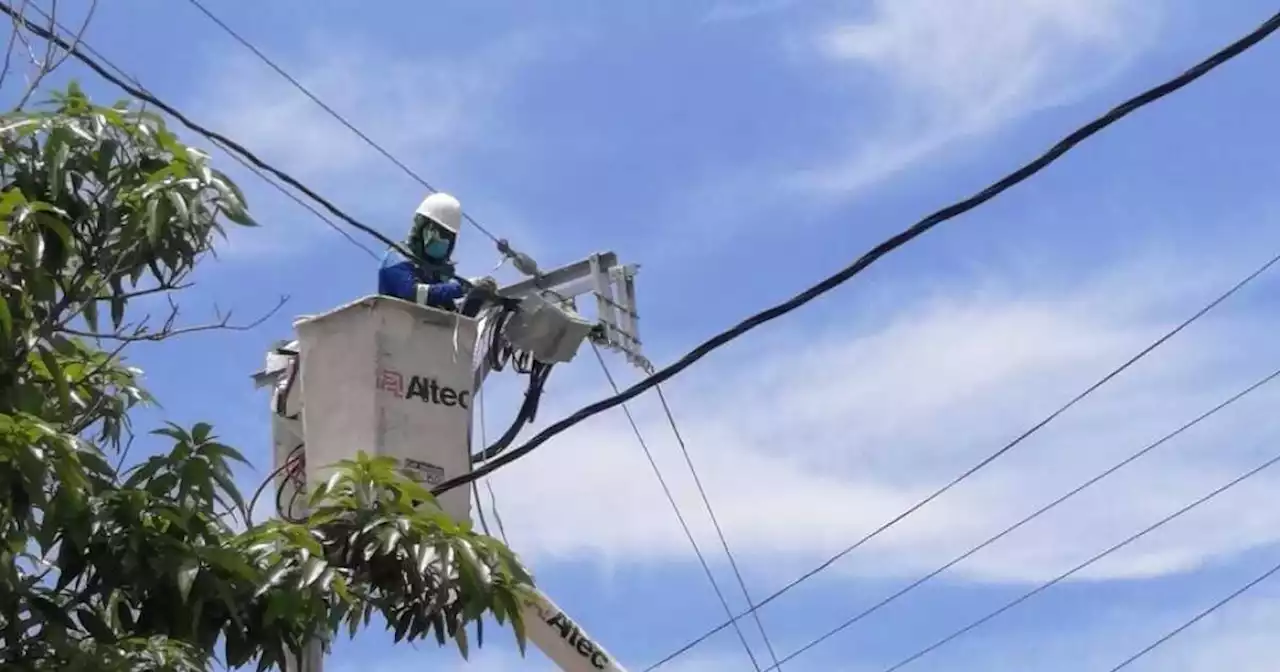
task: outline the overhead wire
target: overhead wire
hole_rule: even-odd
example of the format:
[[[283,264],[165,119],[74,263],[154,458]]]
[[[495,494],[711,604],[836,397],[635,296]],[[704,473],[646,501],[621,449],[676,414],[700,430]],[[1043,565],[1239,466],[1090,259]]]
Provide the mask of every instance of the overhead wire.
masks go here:
[[[786,660],[779,660],[771,640],[764,626],[760,615],[746,585],[743,575],[731,550],[724,532],[691,458],[687,445],[677,424],[672,410],[661,387],[655,385],[655,390],[668,423],[677,442],[711,521],[747,604],[748,608],[765,644],[773,665],[769,669],[781,669],[781,665]]]
[[[258,48],[251,42],[210,10],[199,0],[187,0],[201,13],[236,41],[249,50],[260,60],[292,85],[332,117],[355,134],[369,146],[391,162],[412,179],[431,192],[440,191],[418,173],[366,134]],[[483,226],[470,213],[464,212],[463,218],[502,249],[503,241]]]
[[[1280,254],[1272,257],[1193,314],[1061,406],[999,449],[986,457],[941,487],[807,572],[775,591],[755,606],[761,608],[831,566],[836,562],[938,498],[996,460],[1051,423],[1057,418],[1211,311],[1253,281],[1280,261]],[[644,670],[648,672],[682,655],[730,624],[725,622],[692,640]],[[745,612],[734,618],[745,616]]]
[[[1161,637],[1154,642],[1112,668],[1108,672],[1117,672],[1121,670],[1147,655],[1197,623],[1268,579],[1280,571],[1280,562],[1209,607],[1196,614],[1195,616]]]
[[[1280,377],[1280,369],[1277,369],[1170,432],[1081,484],[927,574],[853,616],[835,627],[784,657],[780,662],[785,663],[816,647],[842,631],[883,608],[937,576],[1000,540],[1082,492],[1164,445]]]
[[[309,203],[271,178],[266,173],[223,145],[214,138],[213,143],[227,153],[228,156],[298,205],[304,208],[341,236],[349,243],[360,249],[373,259],[380,259],[379,255]],[[76,43],[93,57],[117,74],[130,82],[139,89],[152,95],[137,77],[125,71],[82,38]],[[57,29],[69,33],[69,29],[36,4],[31,4],[29,7],[48,20],[53,20]]]
[[[1098,562],[1188,512],[1204,504],[1226,491],[1255,476],[1280,461],[1279,453],[1261,464],[1168,515],[1145,528],[1049,580],[976,620],[929,645],[885,669],[881,672],[894,672],[968,633],[1028,600]]]
[[[73,45],[49,30],[29,20],[4,0],[0,0],[0,10],[25,26],[28,31],[41,38],[54,43],[100,76],[132,96],[158,108],[192,131],[220,144],[224,150],[240,156],[256,167],[268,173],[303,194],[348,225],[370,236],[408,258],[422,263],[421,259],[399,242],[394,241],[374,228],[359,221],[287,173],[262,160],[249,150],[233,140],[194,121],[156,96],[131,84],[110,71],[95,59],[85,54],[77,45]]]
[[[619,405],[678,374],[713,351],[759,326],[791,312],[847,281],[887,255],[942,223],[974,209],[1036,174],[1087,139],[1132,113],[1182,88],[1244,52],[1280,28],[1279,12],[1256,29],[1183,73],[1128,100],[1070,134],[1043,154],[972,196],[934,212],[907,229],[885,240],[843,269],[790,299],[758,313],[709,339],[672,364],[652,374],[618,394],[588,405],[543,429],[525,443],[468,474],[445,481],[436,489],[438,493],[460,486],[524,457],[551,438],[592,416]]]
[[[726,614],[732,617],[732,610],[692,532],[661,471],[628,406],[624,404],[621,407],[634,434],[679,522]],[[591,343],[591,347],[610,386],[615,390],[620,389],[595,343]],[[733,627],[755,670],[760,672],[761,668],[741,629],[735,621]]]
[[[473,481],[527,454],[553,436],[598,413],[621,404],[677,374],[712,351],[761,324],[785,315],[846,281],[879,259],[941,223],[968,212],[1040,171],[1084,140],[1136,110],[1176,91],[1244,52],[1280,28],[1280,14],[1276,14],[1255,30],[1184,73],[1127,101],[1093,122],[1074,132],[1043,155],[975,195],[936,212],[872,249],[846,268],[789,300],[759,313],[705,342],[675,363],[653,374],[624,391],[615,390],[614,396],[591,405],[548,427],[520,447],[499,457],[459,482],[447,482],[438,488],[439,492]],[[15,13],[9,5],[0,0],[0,9],[15,19],[20,19],[32,33],[56,43],[100,75],[136,97],[156,105],[191,129],[217,142],[234,157],[248,160],[247,167],[265,170],[306,195],[352,226],[405,253],[398,245],[375,230],[355,220],[288,175],[263,162],[242,146],[193,122],[140,87],[132,87],[112,76],[91,59],[55,35]],[[1279,456],[1224,488],[1229,487],[1279,460]],[[334,226],[328,219],[291,194],[295,199]],[[790,586],[751,609],[752,613]],[[1168,335],[1166,339],[1189,324],[1184,323]],[[1127,363],[1112,375],[1132,364],[1136,359]],[[1279,566],[1253,583],[1279,570]],[[1139,358],[1165,340],[1161,339]],[[267,180],[287,194],[281,186]]]
[[[496,494],[492,486],[491,479],[485,478],[484,483],[489,495],[490,509],[494,517],[504,544],[509,545],[505,528],[498,506]],[[487,446],[487,424],[485,407],[487,397],[481,387],[478,404],[481,438],[481,445]],[[479,495],[477,491],[476,495],[478,501]],[[486,534],[490,533],[486,529]],[[479,500],[476,505],[479,506]]]

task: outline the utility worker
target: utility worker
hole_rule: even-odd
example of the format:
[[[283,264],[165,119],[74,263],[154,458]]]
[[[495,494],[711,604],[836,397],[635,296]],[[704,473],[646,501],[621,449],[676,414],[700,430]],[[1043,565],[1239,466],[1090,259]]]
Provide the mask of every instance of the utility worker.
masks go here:
[[[464,315],[474,318],[484,300],[496,296],[496,282],[488,276],[472,281],[464,281],[455,276],[455,266],[451,258],[456,245],[461,224],[462,212],[460,202],[450,195],[438,192],[428,196],[417,209],[405,245],[410,252],[425,263],[420,264],[393,249],[389,251],[379,271],[378,294],[391,296],[430,307],[454,312],[459,309],[457,302],[462,298],[475,299],[463,302],[462,310]]]

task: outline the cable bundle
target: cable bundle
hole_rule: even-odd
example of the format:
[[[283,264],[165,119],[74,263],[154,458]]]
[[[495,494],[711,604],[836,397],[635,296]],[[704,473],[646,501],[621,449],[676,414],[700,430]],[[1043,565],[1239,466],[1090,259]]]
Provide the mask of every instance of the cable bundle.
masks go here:
[[[510,363],[516,372],[529,377],[524,400],[509,428],[492,444],[471,456],[472,463],[491,459],[506,450],[525,425],[534,421],[546,382],[554,365],[537,361],[530,352],[515,348],[503,336],[504,328],[510,318],[518,309],[514,303],[508,301],[493,315],[488,331],[489,342],[486,363],[493,371],[501,371]]]

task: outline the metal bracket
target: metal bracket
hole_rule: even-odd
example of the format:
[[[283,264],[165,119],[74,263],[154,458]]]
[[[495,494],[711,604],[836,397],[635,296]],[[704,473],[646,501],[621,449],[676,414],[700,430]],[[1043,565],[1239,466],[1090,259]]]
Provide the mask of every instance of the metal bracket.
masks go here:
[[[592,340],[600,346],[622,353],[631,364],[646,370],[652,367],[642,353],[642,343],[639,337],[634,279],[640,267],[634,264],[622,265],[613,251],[593,254],[584,259],[499,289],[499,295],[511,298],[520,298],[532,294],[541,294],[545,298],[557,300],[564,306],[576,311],[577,297],[586,294],[592,294],[596,300],[596,313],[594,317],[598,327]]]

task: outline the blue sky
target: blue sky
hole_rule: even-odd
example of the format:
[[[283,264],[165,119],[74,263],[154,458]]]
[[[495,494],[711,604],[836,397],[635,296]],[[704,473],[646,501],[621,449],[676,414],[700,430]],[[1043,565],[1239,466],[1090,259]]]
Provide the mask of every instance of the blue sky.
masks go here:
[[[890,233],[990,182],[1121,100],[1186,68],[1260,23],[1274,9],[1257,0],[1203,4],[1182,0],[920,0],[591,3],[384,2],[360,12],[353,3],[210,3],[213,10],[402,160],[457,197],[476,219],[550,267],[608,248],[643,266],[639,280],[641,332],[659,366],[721,329],[831,273]],[[1016,435],[1276,253],[1277,92],[1267,85],[1280,45],[1273,41],[1103,133],[1029,183],[940,228],[826,297],[719,350],[666,388],[752,595],[762,597],[871,530]],[[1277,368],[1277,270],[1258,281],[1003,460],[761,611],[782,656]],[[723,613],[619,410],[579,425],[491,479],[511,541],[552,597],[634,671],[723,621]],[[880,670],[1224,483],[1280,450],[1276,389],[1270,386],[783,667],[787,670]],[[1273,497],[1280,475],[1268,471],[907,669],[1066,671],[1109,668],[1275,562],[1280,540]],[[85,39],[164,99],[297,176],[355,215],[398,238],[423,190],[185,3],[135,0],[101,5]],[[254,331],[200,335],[132,351],[164,405],[154,418],[212,422],[261,467],[269,462],[266,398],[248,383],[271,341],[288,335],[292,316],[319,312],[374,289],[375,262],[229,160],[263,228],[238,232],[181,301],[191,321],[230,305],[248,319],[288,293],[287,309]],[[1280,585],[1264,585],[1131,669],[1191,672],[1264,670],[1280,620]],[[326,669],[348,671],[551,669],[534,651],[522,662],[502,635],[464,666],[453,649],[398,646],[374,629],[338,646]],[[735,610],[743,603],[676,446],[649,394],[634,403],[640,425]],[[589,357],[556,372],[539,423],[550,421],[607,392]],[[750,670],[736,635],[727,629],[663,670]],[[490,243],[470,229],[461,261],[480,275],[499,261]],[[119,93],[68,65],[92,93],[113,100]],[[511,410],[508,389],[487,410],[495,428]],[[758,658],[768,659],[751,622],[742,627]],[[616,357],[609,364],[624,381],[639,376]],[[59,2],[69,21],[84,5]]]

